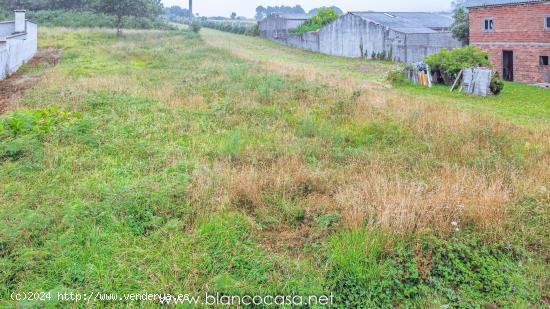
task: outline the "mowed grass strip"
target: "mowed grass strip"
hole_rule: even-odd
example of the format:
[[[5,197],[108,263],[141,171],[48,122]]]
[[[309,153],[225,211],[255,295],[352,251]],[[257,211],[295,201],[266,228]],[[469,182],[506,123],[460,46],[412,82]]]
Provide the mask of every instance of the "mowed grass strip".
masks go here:
[[[550,151],[546,131],[531,131],[486,117],[400,97],[355,84],[339,87],[331,81],[320,82],[278,67],[276,72],[208,45],[198,36],[186,31],[160,32],[133,32],[121,38],[110,32],[45,29],[41,34],[41,45],[62,48],[65,56],[58,67],[46,69],[45,79],[23,96],[23,109],[1,116],[0,145],[0,274],[2,299],[7,300],[12,291],[72,291],[193,293],[218,292],[229,294],[335,294],[339,306],[431,306],[451,303],[465,306],[498,305],[541,305],[548,294],[547,262],[550,238],[543,228],[548,222],[549,182]]]

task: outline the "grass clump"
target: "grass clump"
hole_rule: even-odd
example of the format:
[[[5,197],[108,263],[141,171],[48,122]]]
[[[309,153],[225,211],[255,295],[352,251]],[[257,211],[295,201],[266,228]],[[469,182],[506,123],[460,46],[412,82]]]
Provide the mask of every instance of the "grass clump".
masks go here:
[[[74,113],[65,111],[61,111],[55,108],[48,108],[31,111],[18,111],[0,118],[0,160],[17,160],[27,156],[38,155],[46,138],[53,132],[60,129],[61,126],[67,126],[73,124],[81,117],[80,113]]]
[[[398,304],[414,307],[437,306],[452,304],[453,307],[512,306],[522,306],[530,303],[538,297],[537,293],[528,287],[532,282],[522,274],[526,269],[516,258],[523,253],[499,244],[484,244],[468,233],[446,240],[430,237],[421,237],[408,244],[401,241],[391,241],[372,229],[363,229],[353,231],[341,232],[333,237],[329,247],[329,260],[332,268],[328,273],[330,286],[341,307],[392,307]]]

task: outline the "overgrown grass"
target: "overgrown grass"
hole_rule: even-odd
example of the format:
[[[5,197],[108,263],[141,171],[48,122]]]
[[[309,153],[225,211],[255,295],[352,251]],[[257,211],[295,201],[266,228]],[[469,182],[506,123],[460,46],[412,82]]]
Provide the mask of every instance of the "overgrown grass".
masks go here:
[[[46,70],[44,79],[22,97],[23,110],[1,116],[0,151],[0,306],[16,306],[9,298],[11,292],[40,291],[127,293],[159,292],[166,293],[281,294],[316,295],[334,293],[337,307],[422,307],[543,306],[549,294],[548,254],[550,243],[547,230],[550,176],[544,168],[550,161],[547,131],[533,131],[438,104],[407,98],[401,90],[364,88],[358,83],[314,79],[292,69],[301,55],[286,55],[286,47],[277,51],[294,61],[283,67],[265,62],[248,61],[205,43],[199,36],[188,31],[157,32],[133,31],[120,39],[112,32],[45,29],[40,34],[41,45],[63,48],[65,57],[56,68]],[[334,59],[334,63],[318,65],[329,74],[355,61],[318,55],[309,62]],[[48,306],[72,306],[76,304],[49,302]],[[42,306],[41,302],[23,302],[22,306]],[[105,302],[96,305],[114,307],[121,305]]]

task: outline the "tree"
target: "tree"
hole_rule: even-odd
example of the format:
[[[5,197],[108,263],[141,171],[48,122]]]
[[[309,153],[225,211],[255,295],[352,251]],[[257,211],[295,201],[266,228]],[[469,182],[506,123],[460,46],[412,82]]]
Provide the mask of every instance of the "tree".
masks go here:
[[[293,7],[289,6],[283,6],[285,5],[281,6],[273,6],[275,7],[269,6],[267,7],[259,6],[256,8],[256,12],[255,19],[257,20],[261,20],[269,15],[273,13],[294,14],[305,14],[305,10],[299,5],[297,5]]]
[[[450,28],[451,34],[452,32],[453,37],[460,41],[465,45],[469,44],[469,14],[467,10],[463,7],[462,3],[455,3],[454,14],[454,21]]]
[[[302,24],[298,28],[288,30],[292,33],[303,33],[312,31],[316,31],[328,24],[338,19],[338,15],[333,9],[329,8],[323,8],[318,11],[316,16],[311,17]]]
[[[237,18],[237,13],[236,12],[232,12],[230,16],[230,18],[234,20],[235,19]]]
[[[258,6],[256,9],[256,13],[255,18],[257,20],[261,20],[266,17],[265,16],[266,8],[262,6]]]
[[[116,17],[115,26],[117,30],[117,35],[121,35],[123,23],[125,17],[153,17],[159,15],[162,11],[162,7],[161,0],[98,0],[98,3],[96,7],[98,11]]]
[[[313,15],[317,15],[318,11],[322,9],[326,9],[327,7],[323,7],[325,6],[317,8],[311,9],[308,13],[308,14]],[[329,7],[329,8],[336,12],[339,16],[343,15],[343,11],[339,8],[335,6],[334,6]]]

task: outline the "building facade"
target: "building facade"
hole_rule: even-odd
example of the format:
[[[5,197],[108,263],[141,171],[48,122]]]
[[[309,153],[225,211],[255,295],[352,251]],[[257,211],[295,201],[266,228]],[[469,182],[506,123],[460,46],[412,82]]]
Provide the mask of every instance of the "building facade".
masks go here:
[[[470,44],[476,46],[489,52],[491,62],[504,80],[531,83],[550,83],[550,1],[536,0],[472,0],[466,3],[470,17]]]
[[[0,22],[0,80],[2,80],[16,71],[22,65],[32,58],[37,53],[37,40],[38,28],[36,23],[26,20],[25,11],[20,11],[15,11],[15,21]]]

